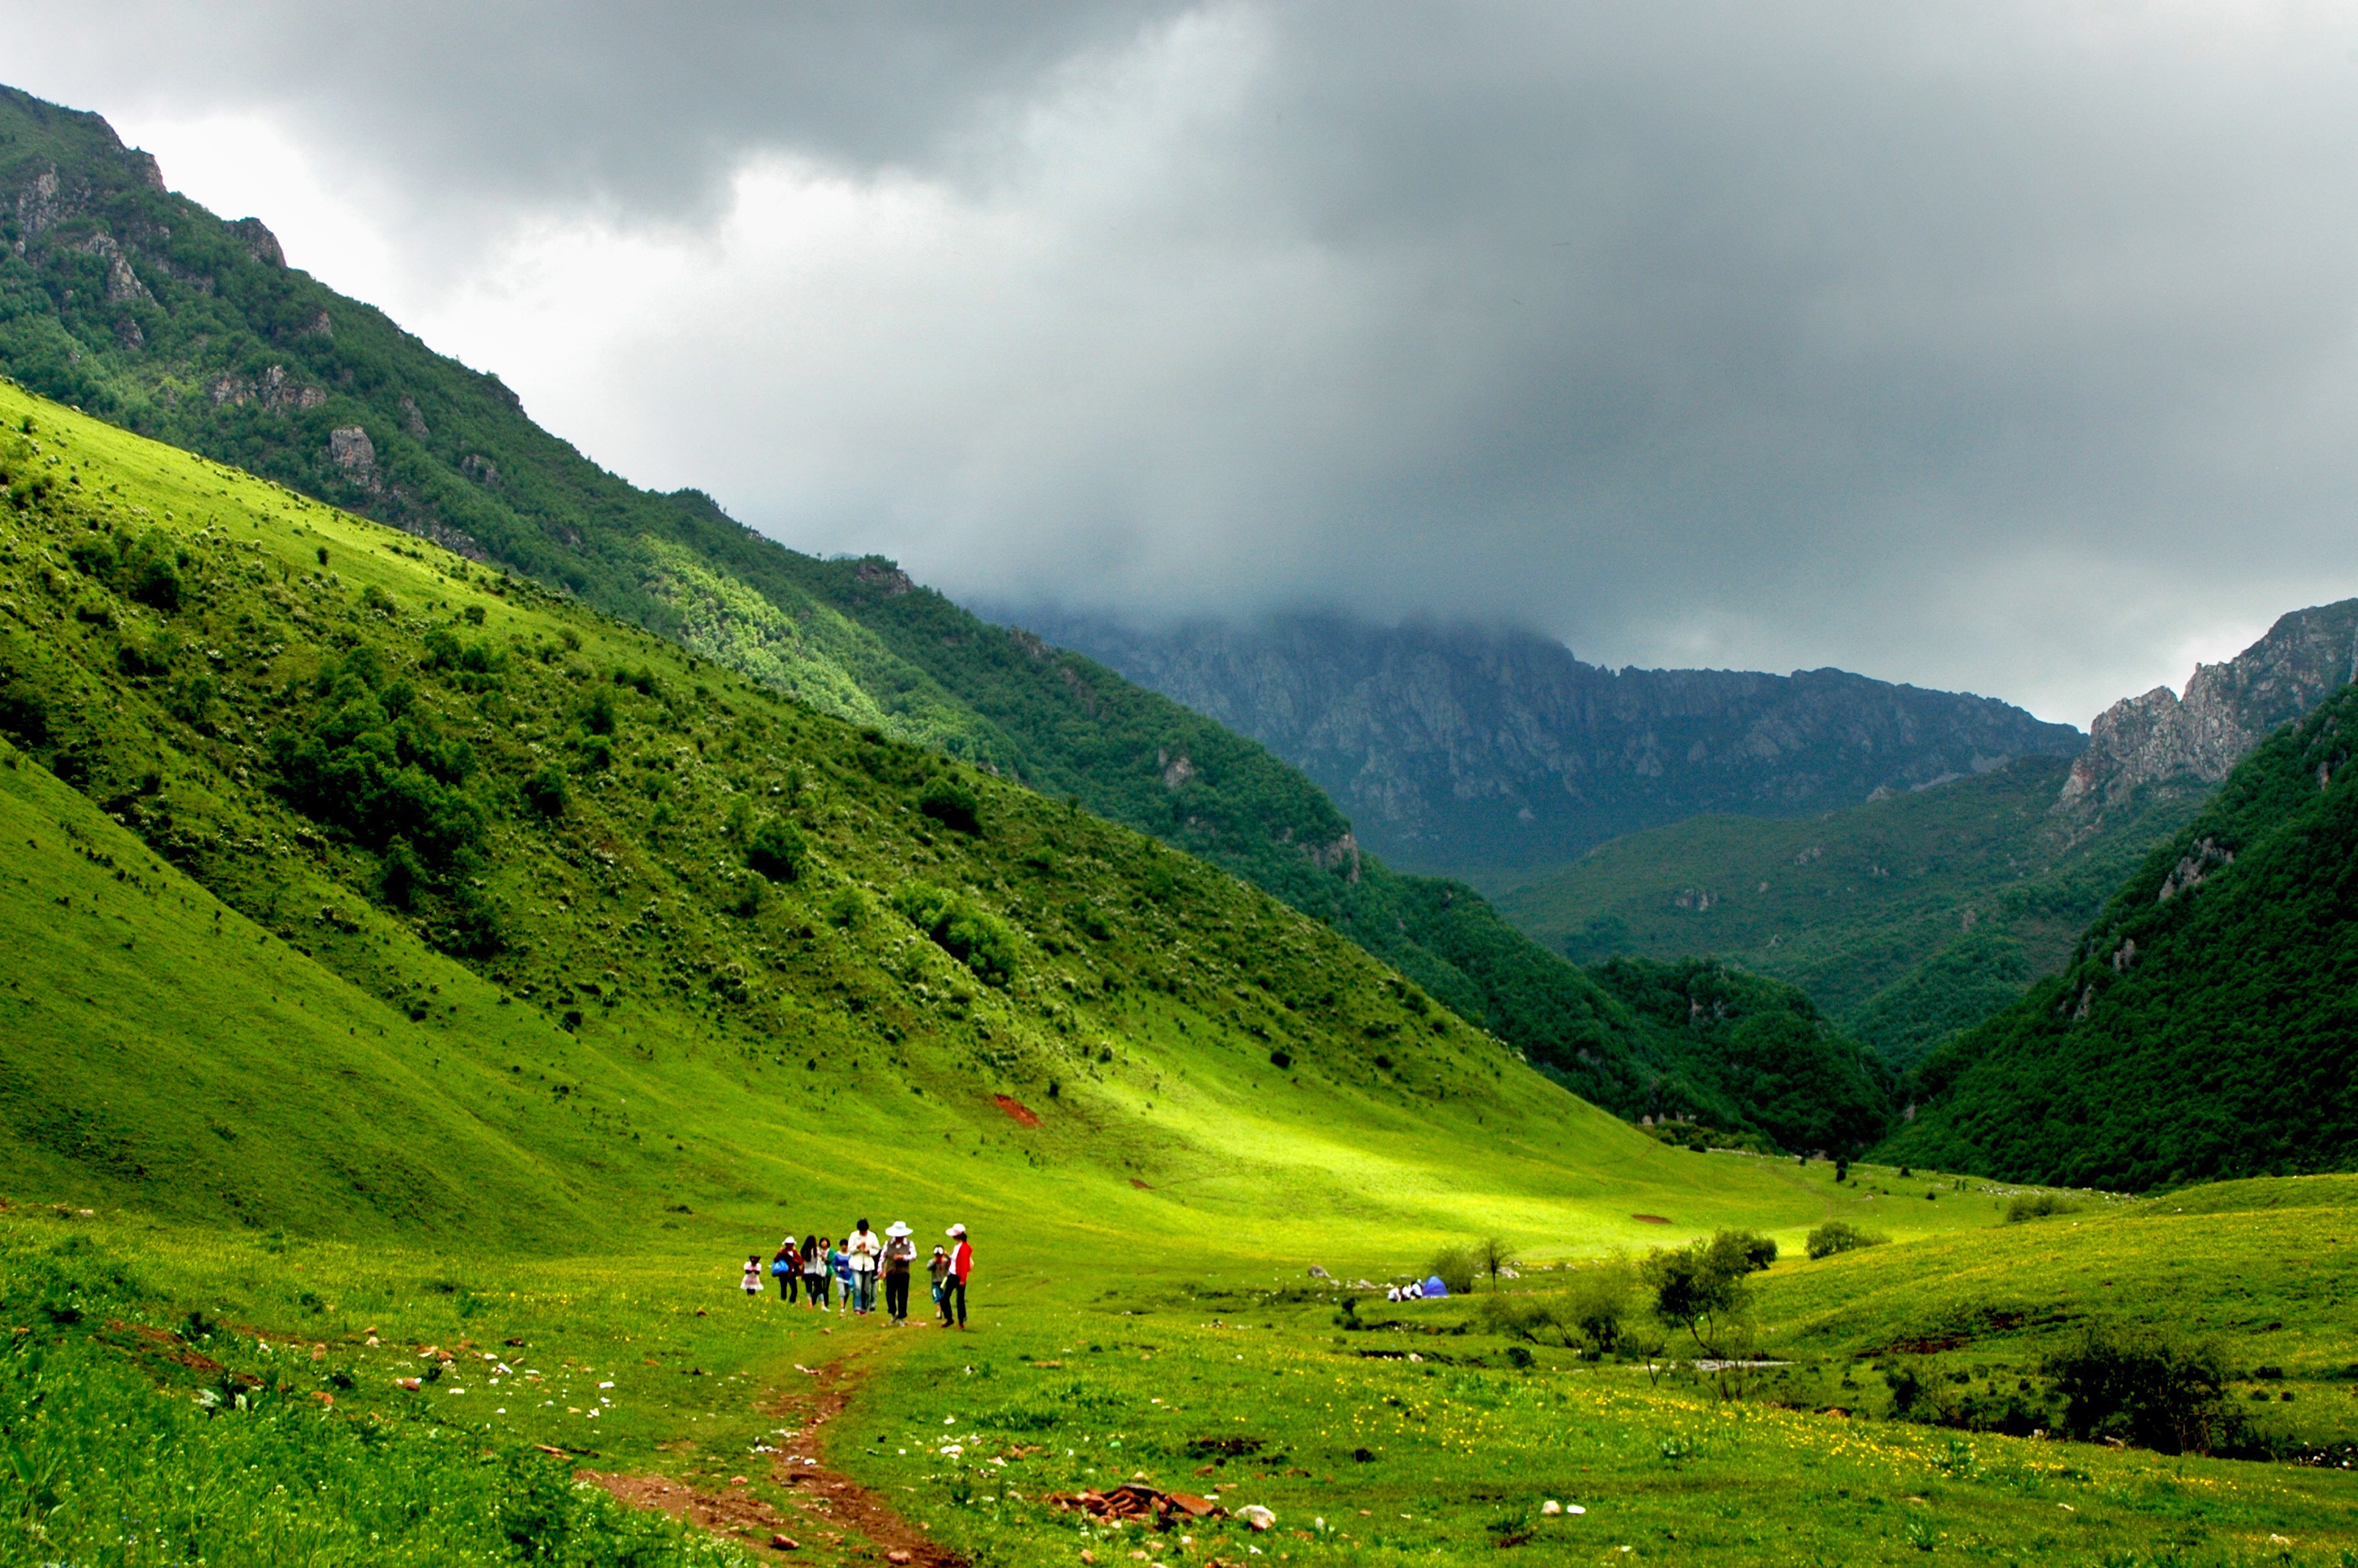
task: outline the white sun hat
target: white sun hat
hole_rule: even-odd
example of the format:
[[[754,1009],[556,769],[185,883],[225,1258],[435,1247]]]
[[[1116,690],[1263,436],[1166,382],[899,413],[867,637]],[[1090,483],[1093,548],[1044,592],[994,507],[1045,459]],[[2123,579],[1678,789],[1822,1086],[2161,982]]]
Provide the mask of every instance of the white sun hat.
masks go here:
[[[894,1238],[907,1237],[913,1233],[911,1227],[903,1222],[896,1221],[886,1231],[887,1236]]]

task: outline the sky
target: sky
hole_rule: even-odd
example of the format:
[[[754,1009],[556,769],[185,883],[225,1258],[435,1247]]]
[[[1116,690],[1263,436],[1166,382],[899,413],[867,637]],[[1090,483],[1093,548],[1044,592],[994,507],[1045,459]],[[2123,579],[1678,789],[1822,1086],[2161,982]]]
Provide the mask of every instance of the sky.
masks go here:
[[[1845,669],[2004,697],[2069,722],[2240,649],[2284,611],[2358,592],[2358,10],[2217,0],[1312,4],[537,5],[0,1],[11,84],[104,115],[179,189],[227,217],[262,216],[297,265],[515,388],[536,420],[642,485],[704,488],[743,520],[798,549],[885,553],[954,597],[1156,618],[1303,609],[1521,624],[1603,664]]]

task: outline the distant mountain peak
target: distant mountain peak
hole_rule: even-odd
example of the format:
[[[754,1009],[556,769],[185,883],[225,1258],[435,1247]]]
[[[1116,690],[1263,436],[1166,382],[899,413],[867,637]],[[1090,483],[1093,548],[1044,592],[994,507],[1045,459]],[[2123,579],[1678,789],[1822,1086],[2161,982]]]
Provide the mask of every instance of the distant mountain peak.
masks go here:
[[[2358,675],[2358,598],[2286,613],[2263,637],[2230,661],[2197,666],[2181,697],[2163,687],[2117,702],[2092,723],[2090,743],[2075,763],[2060,794],[2058,810],[2088,812],[2125,799],[2140,788],[2180,780],[2216,784],[2276,728],[2304,714]]]
[[[1583,662],[1559,642],[1526,630],[1426,622],[1384,627],[1331,613],[1284,615],[1246,624],[1201,620],[1156,632],[1086,615],[1050,611],[1016,616],[1031,628],[1259,741],[1310,774],[1348,809],[1362,840],[1381,856],[1433,871],[1516,871],[1568,860],[1609,837],[1705,813],[1783,816],[1855,805],[1881,789],[1904,792],[1987,771],[2025,754],[2073,754],[2084,738],[1996,699],[1898,685],[1829,667],[1781,676],[1746,671],[1614,669]]]

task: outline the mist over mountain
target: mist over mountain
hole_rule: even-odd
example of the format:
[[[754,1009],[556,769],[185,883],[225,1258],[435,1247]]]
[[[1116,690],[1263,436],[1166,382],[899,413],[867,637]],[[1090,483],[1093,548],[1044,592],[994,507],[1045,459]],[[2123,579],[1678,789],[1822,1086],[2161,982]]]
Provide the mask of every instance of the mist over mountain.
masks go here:
[[[1707,813],[1773,816],[1825,811],[1991,770],[2022,755],[2073,755],[2086,743],[2081,732],[1992,698],[1893,684],[1831,668],[1780,676],[1725,670],[1613,670],[1583,662],[1561,643],[1524,632],[1414,623],[1387,628],[1333,615],[1299,614],[1239,624],[1199,620],[1156,631],[1065,611],[985,611],[1021,624],[1259,741],[1310,774],[1347,810],[1361,842],[1404,865],[1455,874],[1507,873],[1569,860],[1610,838]]]

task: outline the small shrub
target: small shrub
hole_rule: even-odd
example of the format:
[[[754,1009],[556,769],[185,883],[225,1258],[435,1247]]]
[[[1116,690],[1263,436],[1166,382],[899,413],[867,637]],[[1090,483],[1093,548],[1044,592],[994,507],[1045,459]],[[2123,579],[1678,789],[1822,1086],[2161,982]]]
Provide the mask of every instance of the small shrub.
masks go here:
[[[36,751],[47,745],[50,736],[49,703],[43,694],[27,683],[17,679],[0,686],[0,732],[23,748]]]
[[[2018,1195],[2008,1204],[2005,1216],[2006,1224],[2015,1224],[2043,1217],[2081,1212],[2085,1206],[2078,1200],[2050,1193]]]
[[[379,893],[390,906],[404,909],[410,907],[426,876],[426,869],[408,842],[402,838],[395,838],[388,846],[380,866],[377,881]]]
[[[1479,1260],[1472,1248],[1453,1246],[1443,1249],[1433,1257],[1426,1269],[1428,1276],[1438,1277],[1452,1293],[1463,1294],[1471,1292],[1479,1270]]]
[[[1268,1058],[1271,1065],[1282,1071],[1290,1068],[1293,1059],[1288,1052],[1281,1048],[1271,1051]]]
[[[610,736],[614,733],[616,722],[615,709],[610,692],[601,688],[593,693],[585,706],[581,717],[582,727],[590,736]]]
[[[1805,1248],[1808,1257],[1815,1260],[1844,1252],[1886,1244],[1889,1238],[1867,1232],[1844,1221],[1829,1221],[1812,1229],[1806,1238]]]
[[[1015,934],[1003,921],[966,896],[922,881],[911,881],[897,889],[892,900],[896,910],[987,984],[1002,987],[1011,983],[1017,966]]]
[[[471,604],[462,611],[462,617],[470,625],[480,626],[485,622],[486,611],[482,606]]]
[[[2224,1367],[2213,1345],[2183,1346],[2165,1335],[2125,1332],[2101,1326],[2091,1329],[2080,1346],[2049,1357],[2043,1369],[2068,1402],[2061,1424],[2070,1436],[2083,1440],[2112,1438],[2160,1452],[2206,1454],[2248,1445],[2252,1438],[2246,1419],[2228,1401]]]
[[[569,786],[564,770],[554,762],[544,765],[526,780],[523,787],[524,798],[530,808],[541,816],[553,819],[563,816],[569,803]]]
[[[792,823],[773,818],[763,822],[753,832],[747,848],[747,862],[752,869],[771,881],[784,882],[795,881],[807,860],[807,843],[801,832]]]
[[[972,836],[980,836],[979,802],[973,790],[954,776],[945,775],[931,782],[923,793],[919,806],[920,814],[955,831]]]

